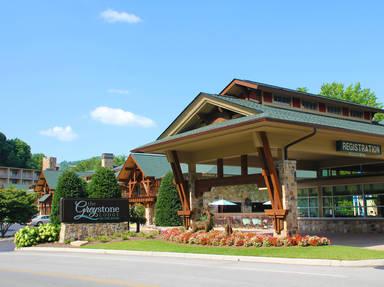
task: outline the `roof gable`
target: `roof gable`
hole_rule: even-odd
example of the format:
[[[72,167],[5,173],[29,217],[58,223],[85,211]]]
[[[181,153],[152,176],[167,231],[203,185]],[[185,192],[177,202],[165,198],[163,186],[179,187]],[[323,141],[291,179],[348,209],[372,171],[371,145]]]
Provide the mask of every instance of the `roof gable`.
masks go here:
[[[159,137],[159,139],[205,126],[232,119],[250,115],[255,113],[255,110],[249,109],[248,107],[239,105],[226,101],[222,101],[220,97],[210,97],[214,95],[204,93],[200,93],[179,115]]]

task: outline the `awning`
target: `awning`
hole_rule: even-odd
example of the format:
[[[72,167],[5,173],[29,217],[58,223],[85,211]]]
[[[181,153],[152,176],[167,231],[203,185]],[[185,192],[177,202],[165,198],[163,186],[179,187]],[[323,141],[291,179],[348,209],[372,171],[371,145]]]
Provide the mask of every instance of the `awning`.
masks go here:
[[[45,194],[41,197],[40,197],[38,201],[40,202],[38,203],[43,203],[48,200],[51,196],[51,194]]]

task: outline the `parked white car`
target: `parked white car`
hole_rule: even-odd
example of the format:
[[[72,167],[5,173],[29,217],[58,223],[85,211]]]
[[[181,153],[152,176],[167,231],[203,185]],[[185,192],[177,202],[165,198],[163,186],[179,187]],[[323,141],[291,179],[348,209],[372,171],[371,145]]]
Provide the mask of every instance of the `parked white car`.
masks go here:
[[[48,215],[38,215],[34,217],[33,217],[31,221],[31,222],[28,223],[28,225],[33,226],[38,226],[42,224],[49,223],[50,221],[50,216]]]

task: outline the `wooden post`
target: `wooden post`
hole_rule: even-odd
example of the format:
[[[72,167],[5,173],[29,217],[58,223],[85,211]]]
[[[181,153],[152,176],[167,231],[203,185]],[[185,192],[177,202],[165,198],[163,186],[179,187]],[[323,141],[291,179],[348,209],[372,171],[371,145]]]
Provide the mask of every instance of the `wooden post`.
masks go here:
[[[219,178],[223,178],[224,174],[223,160],[224,159],[221,158],[217,159],[217,177]]]
[[[248,156],[246,155],[241,155],[240,159],[241,161],[241,175],[244,176],[248,175]]]

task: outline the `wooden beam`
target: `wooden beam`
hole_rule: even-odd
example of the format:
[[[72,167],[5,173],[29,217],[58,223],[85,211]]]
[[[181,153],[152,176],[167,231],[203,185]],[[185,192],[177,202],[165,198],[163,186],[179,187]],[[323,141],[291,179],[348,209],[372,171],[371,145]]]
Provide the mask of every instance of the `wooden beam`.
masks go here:
[[[241,175],[244,176],[248,175],[248,157],[245,153],[245,155],[241,155],[240,162],[241,160]]]
[[[243,175],[237,176],[233,176],[220,178],[216,178],[200,179],[195,181],[195,189],[197,194],[202,193],[208,191],[213,187],[222,186],[233,185],[252,184],[256,184],[259,188],[264,187],[265,187],[264,179],[262,175],[258,174],[250,174],[252,175],[241,176]]]
[[[224,176],[224,171],[223,160],[224,159],[220,158],[218,159],[217,160],[217,177],[219,178],[223,178]]]

